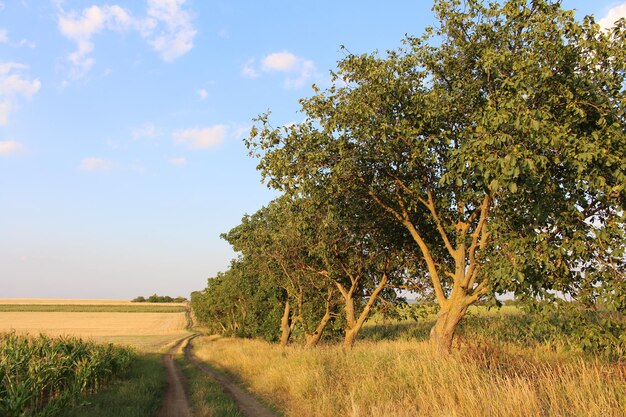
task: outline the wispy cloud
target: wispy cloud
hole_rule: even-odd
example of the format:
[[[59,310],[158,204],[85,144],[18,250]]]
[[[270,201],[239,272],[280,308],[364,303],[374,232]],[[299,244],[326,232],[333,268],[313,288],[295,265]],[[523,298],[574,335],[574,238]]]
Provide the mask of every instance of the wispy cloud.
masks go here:
[[[94,157],[87,157],[82,159],[79,165],[79,169],[83,171],[106,171],[111,170],[112,164],[110,160],[104,158]]]
[[[94,5],[84,9],[80,15],[74,11],[68,12],[62,12],[58,17],[58,27],[61,33],[67,38],[75,42],[77,47],[75,51],[68,54],[67,58],[72,67],[72,78],[79,78],[86,74],[91,68],[95,61],[91,56],[95,46],[92,41],[92,37],[105,29],[120,31],[130,28],[133,24],[133,20],[128,12],[118,5],[108,6],[101,6]]]
[[[225,39],[229,39],[230,37],[230,33],[228,29],[224,28],[223,28],[219,30],[217,34],[220,38]]]
[[[177,166],[185,166],[187,162],[185,157],[177,157],[175,158],[173,158],[169,159],[169,163],[172,165]]]
[[[285,75],[284,84],[287,88],[298,88],[303,86],[314,79],[319,78],[313,61],[298,56],[288,51],[282,51],[266,55],[261,61],[260,69],[258,70],[254,60],[249,60],[242,69],[242,75],[249,78],[256,78],[260,75],[259,70],[266,73],[273,72],[283,73]]]
[[[0,44],[6,44],[12,47],[17,47],[17,48],[25,46],[31,48],[35,48],[36,44],[33,42],[26,39],[22,39],[18,42],[11,42],[9,38],[7,29],[1,28],[0,29]]]
[[[76,50],[67,55],[67,59],[71,67],[71,77],[75,79],[82,77],[91,69],[95,62],[93,55],[95,44],[92,39],[96,34],[106,31],[123,31],[132,30],[137,31],[165,62],[170,62],[189,52],[193,47],[193,42],[196,32],[193,23],[192,14],[184,7],[187,0],[147,0],[146,16],[135,17],[126,9],[118,5],[93,5],[84,9],[80,12],[63,10],[62,4],[56,4],[59,8],[58,27],[62,35],[76,44]]]
[[[208,93],[206,89],[202,88],[202,89],[197,90],[197,95],[203,100],[204,100],[208,97]]]
[[[254,79],[254,78],[258,78],[260,74],[259,73],[255,67],[255,61],[254,59],[250,59],[243,65],[241,71],[241,75],[247,78]]]
[[[24,147],[18,142],[13,140],[3,140],[5,141],[0,141],[0,156],[6,156],[17,153],[19,151]]]
[[[598,23],[603,29],[607,29],[613,26],[616,21],[622,18],[626,18],[626,2],[615,6],[609,10],[606,16],[598,21]]]
[[[192,149],[205,149],[214,147],[222,143],[226,136],[228,126],[219,124],[214,126],[205,128],[194,128],[177,131],[173,133],[173,139],[175,144],[185,146]]]
[[[138,140],[146,138],[150,139],[159,136],[161,133],[159,129],[155,127],[152,123],[146,123],[141,126],[132,130],[131,132],[133,140]]]
[[[19,97],[23,97],[29,99],[41,89],[41,82],[37,79],[32,80],[25,77],[22,73],[29,68],[23,64],[12,62],[0,62],[0,125],[7,125],[9,120],[9,115],[14,106],[15,100]]]
[[[188,0],[148,0],[147,17],[142,24],[142,34],[153,48],[161,57],[165,61],[170,62],[190,51],[193,47],[193,41],[197,32],[192,23],[192,14],[183,7]]]

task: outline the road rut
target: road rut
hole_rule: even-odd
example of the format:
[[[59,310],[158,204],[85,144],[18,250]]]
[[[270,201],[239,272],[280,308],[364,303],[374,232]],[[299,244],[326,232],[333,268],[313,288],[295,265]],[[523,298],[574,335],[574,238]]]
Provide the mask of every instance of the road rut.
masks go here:
[[[184,349],[185,355],[190,362],[204,373],[208,375],[219,384],[226,393],[231,396],[243,414],[249,417],[279,417],[249,393],[242,389],[233,381],[229,378],[217,372],[209,367],[199,359],[193,355],[191,343],[192,338],[186,345]]]

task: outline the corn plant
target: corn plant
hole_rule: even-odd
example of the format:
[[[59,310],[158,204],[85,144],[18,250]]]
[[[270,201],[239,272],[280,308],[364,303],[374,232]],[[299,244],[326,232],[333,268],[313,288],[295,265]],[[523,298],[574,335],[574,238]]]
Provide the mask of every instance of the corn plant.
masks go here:
[[[12,333],[0,334],[0,417],[52,417],[65,407],[76,403],[87,394],[93,393],[122,373],[134,356],[129,350],[110,345],[101,345],[70,337],[51,338],[44,335],[36,337],[23,336]]]

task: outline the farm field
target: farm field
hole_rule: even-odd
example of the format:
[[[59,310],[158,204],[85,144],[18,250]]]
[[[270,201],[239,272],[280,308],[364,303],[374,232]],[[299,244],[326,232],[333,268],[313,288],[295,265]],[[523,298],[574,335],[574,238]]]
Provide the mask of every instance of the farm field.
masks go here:
[[[79,337],[99,342],[108,342],[133,347],[145,352],[158,352],[190,333],[186,329],[187,321],[183,304],[169,305],[144,305],[116,300],[101,300],[17,299],[13,300],[1,299],[0,304],[0,332],[9,332],[14,331],[19,334],[27,334],[36,335],[40,333],[52,336],[66,335]]]
[[[62,305],[66,304],[79,305],[130,305],[136,304],[129,300],[111,299],[75,299],[53,298],[0,298],[0,305],[23,304],[35,304],[39,305],[43,304],[52,305]]]

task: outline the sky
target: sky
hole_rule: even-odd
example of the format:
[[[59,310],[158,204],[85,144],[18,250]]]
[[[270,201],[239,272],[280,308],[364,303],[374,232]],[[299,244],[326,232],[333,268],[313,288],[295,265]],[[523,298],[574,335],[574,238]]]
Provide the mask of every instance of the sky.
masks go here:
[[[341,44],[354,54],[397,48],[405,34],[420,35],[434,20],[430,0],[360,1],[283,1],[143,0],[102,2],[98,0],[0,0],[0,298],[130,298],[154,294],[185,296],[206,286],[206,279],[226,269],[235,254],[220,236],[277,195],[261,183],[261,178],[242,141],[257,115],[271,109],[276,125],[301,121],[298,99],[312,95],[311,85],[330,86],[329,72],[342,57]],[[605,26],[626,13],[626,2],[607,0],[563,0],[564,7],[577,10],[577,17],[592,13]]]

